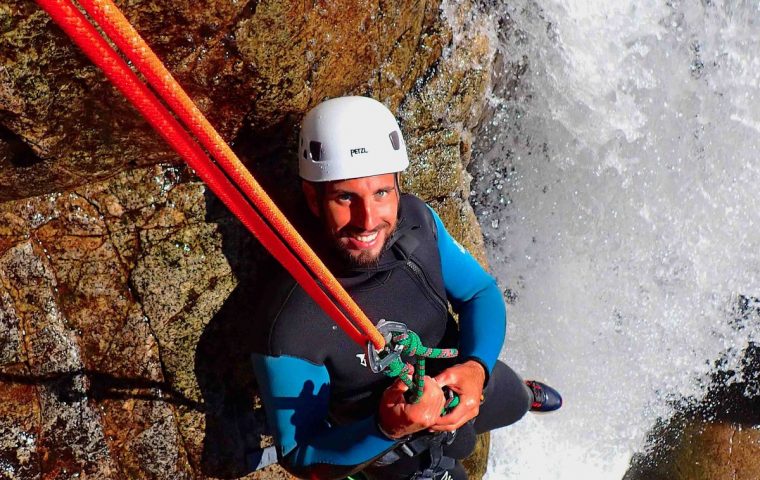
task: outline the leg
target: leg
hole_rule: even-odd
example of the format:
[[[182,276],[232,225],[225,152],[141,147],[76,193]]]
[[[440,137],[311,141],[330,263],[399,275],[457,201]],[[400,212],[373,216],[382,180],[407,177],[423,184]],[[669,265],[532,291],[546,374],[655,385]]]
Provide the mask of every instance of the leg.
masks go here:
[[[481,433],[506,426],[516,422],[528,411],[531,405],[532,395],[522,380],[512,369],[499,360],[493,370],[487,386],[484,392],[485,402],[481,405],[479,414],[476,418],[474,425],[477,433]]]

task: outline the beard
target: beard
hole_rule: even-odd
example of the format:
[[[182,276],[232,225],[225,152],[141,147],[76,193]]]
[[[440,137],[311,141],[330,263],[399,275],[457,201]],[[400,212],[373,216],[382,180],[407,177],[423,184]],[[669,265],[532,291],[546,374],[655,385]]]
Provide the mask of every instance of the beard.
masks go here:
[[[392,229],[387,222],[377,228],[385,230],[385,234],[382,245],[376,254],[368,250],[359,252],[358,254],[354,253],[341,243],[342,232],[333,233],[328,232],[332,248],[340,261],[349,268],[356,268],[369,269],[377,267],[381,256],[386,249],[388,243],[395,231],[395,225]]]

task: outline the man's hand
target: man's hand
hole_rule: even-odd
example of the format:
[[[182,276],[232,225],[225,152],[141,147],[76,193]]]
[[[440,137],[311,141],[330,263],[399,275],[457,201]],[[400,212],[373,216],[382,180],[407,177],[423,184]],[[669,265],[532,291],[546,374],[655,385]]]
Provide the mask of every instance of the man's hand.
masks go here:
[[[419,402],[414,404],[408,403],[404,397],[404,393],[409,388],[398,378],[382,395],[378,413],[379,417],[379,424],[382,430],[392,438],[400,438],[431,427],[438,421],[446,400],[440,386],[433,378],[425,376],[423,393]]]
[[[445,370],[434,378],[441,388],[446,386],[459,396],[460,402],[458,406],[448,414],[439,418],[435,425],[430,428],[434,431],[452,431],[457,429],[465,423],[478,415],[482,396],[485,373],[483,366],[475,360],[470,360],[460,364],[456,365]]]

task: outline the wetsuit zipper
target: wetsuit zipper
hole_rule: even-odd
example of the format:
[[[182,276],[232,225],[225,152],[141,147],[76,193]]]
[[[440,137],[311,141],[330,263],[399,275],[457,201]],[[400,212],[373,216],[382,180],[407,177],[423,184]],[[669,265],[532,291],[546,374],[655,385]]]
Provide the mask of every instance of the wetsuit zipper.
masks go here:
[[[446,301],[442,299],[438,293],[432,288],[420,266],[416,264],[412,259],[407,259],[406,265],[412,273],[417,282],[427,294],[428,297],[445,312],[448,311],[448,306]]]

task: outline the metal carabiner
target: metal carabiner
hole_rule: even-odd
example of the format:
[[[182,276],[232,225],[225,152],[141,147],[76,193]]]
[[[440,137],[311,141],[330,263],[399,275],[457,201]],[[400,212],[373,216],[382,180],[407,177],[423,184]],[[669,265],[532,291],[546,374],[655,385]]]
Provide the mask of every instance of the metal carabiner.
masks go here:
[[[391,363],[400,357],[404,347],[401,345],[393,344],[392,339],[394,334],[404,334],[408,332],[407,326],[400,322],[386,321],[385,319],[381,319],[376,326],[386,341],[386,345],[383,349],[379,351],[375,349],[371,342],[367,342],[367,353],[368,365],[373,373],[379,373],[386,369]]]

